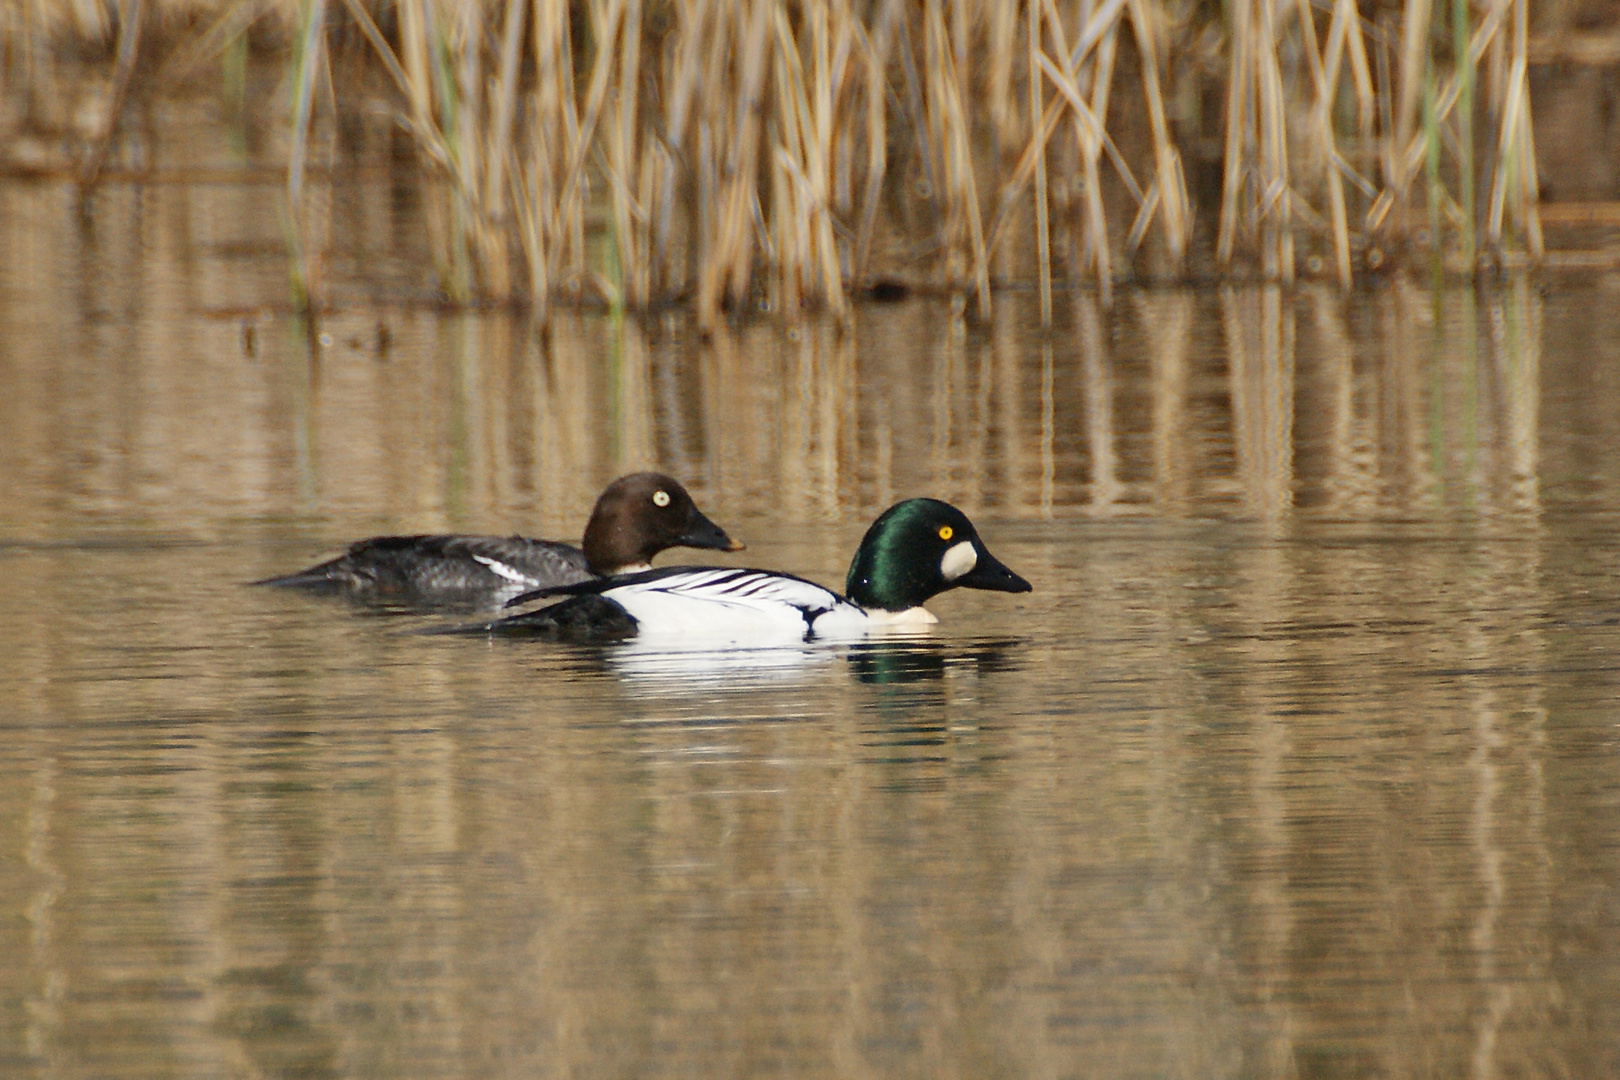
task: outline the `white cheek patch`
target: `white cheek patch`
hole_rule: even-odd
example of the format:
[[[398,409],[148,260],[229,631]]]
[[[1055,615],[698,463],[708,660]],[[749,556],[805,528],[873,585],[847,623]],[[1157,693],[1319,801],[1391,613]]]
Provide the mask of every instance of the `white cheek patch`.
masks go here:
[[[977,565],[977,553],[971,541],[962,541],[947,549],[941,561],[941,574],[946,581],[953,582],[969,572]]]

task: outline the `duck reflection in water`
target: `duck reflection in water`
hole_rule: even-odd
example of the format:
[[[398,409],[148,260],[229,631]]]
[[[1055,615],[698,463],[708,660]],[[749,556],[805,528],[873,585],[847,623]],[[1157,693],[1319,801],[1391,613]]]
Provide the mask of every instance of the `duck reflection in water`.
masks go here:
[[[962,643],[911,640],[866,642],[850,647],[847,657],[853,675],[860,682],[881,685],[926,683],[941,681],[948,672],[982,674],[1010,671],[1017,668],[1016,653],[1023,639],[1010,638]]]
[[[614,675],[653,692],[665,687],[677,695],[705,683],[734,690],[748,686],[781,686],[823,680],[842,659],[856,682],[878,686],[912,686],[941,683],[947,676],[979,675],[1016,670],[1022,638],[943,642],[911,636],[858,642],[809,642],[798,645],[760,648],[712,647],[676,648],[668,642],[639,638],[616,644],[569,646],[569,670]]]

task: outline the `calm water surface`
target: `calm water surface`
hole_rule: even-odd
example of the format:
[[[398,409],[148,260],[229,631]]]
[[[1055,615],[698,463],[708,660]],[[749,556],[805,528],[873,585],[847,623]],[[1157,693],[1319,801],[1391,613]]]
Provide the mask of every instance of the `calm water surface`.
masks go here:
[[[934,299],[863,309],[852,329],[742,325],[704,342],[676,314],[639,322],[565,315],[544,339],[509,314],[459,314],[364,292],[360,273],[333,272],[339,307],[312,331],[275,307],[285,274],[254,192],[109,188],[78,218],[68,190],[43,182],[0,187],[8,259],[0,283],[0,1074],[21,1077],[1572,1077],[1620,1073],[1620,283],[1506,283],[1472,294],[1390,283],[1347,297],[1315,288],[1122,294],[1111,312],[1073,296],[1044,340],[1023,297],[1006,294],[991,326],[963,326]],[[445,620],[242,587],[375,532],[471,528],[575,538],[601,485],[640,466],[670,469],[749,550],[727,559],[838,583],[864,525],[895,497],[926,493],[959,502],[1033,595],[945,594],[926,640],[704,656],[416,635]]]

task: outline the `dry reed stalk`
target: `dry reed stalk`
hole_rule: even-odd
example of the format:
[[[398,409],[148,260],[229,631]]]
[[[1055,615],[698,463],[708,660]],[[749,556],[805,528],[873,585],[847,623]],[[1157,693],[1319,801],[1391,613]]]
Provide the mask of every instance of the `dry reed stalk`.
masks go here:
[[[1515,4],[1523,0],[1509,0],[1487,10],[1484,18],[1469,38],[1466,50],[1459,49],[1458,55],[1466,58],[1437,87],[1435,110],[1436,119],[1442,123],[1449,119],[1464,90],[1464,74],[1461,68],[1465,64],[1470,70],[1478,66],[1490,43],[1502,28],[1506,13]],[[1426,133],[1418,132],[1410,142],[1398,148],[1403,152],[1405,167],[1410,171],[1423,162]]]
[[[485,291],[502,297],[512,293],[509,245],[516,236],[508,211],[512,171],[516,158],[512,141],[518,103],[518,80],[527,10],[526,0],[507,0],[500,36],[497,72],[491,90],[481,140],[482,173],[478,209],[480,251]]]
[[[595,138],[608,97],[615,67],[616,50],[611,46],[619,37],[624,20],[625,0],[608,0],[605,6],[599,3],[588,6],[588,27],[596,51],[586,91],[584,107],[578,114],[577,128],[569,133],[569,154],[558,177],[558,192],[551,207],[551,233],[555,235],[567,229],[571,244],[550,249],[553,264],[547,268],[548,278],[557,279],[559,270],[558,260],[565,250],[574,255],[569,277],[575,289],[580,288],[587,274],[583,237],[586,192],[588,188],[586,165],[596,147]],[[572,108],[573,86],[558,87]],[[568,14],[565,8],[560,13],[565,21]]]
[[[813,24],[812,53],[815,59],[813,85],[815,89],[810,115],[814,156],[809,163],[809,174],[815,181],[815,239],[821,280],[819,301],[841,320],[849,317],[845,301],[844,269],[848,258],[841,255],[836,237],[834,216],[837,158],[837,139],[840,127],[836,110],[847,74],[853,17],[847,0],[834,0],[831,19],[819,19]]]
[[[768,138],[773,139],[770,201],[774,228],[762,221],[757,223],[770,271],[767,278],[772,310],[795,313],[803,304],[802,292],[809,251],[809,239],[802,200],[797,197],[795,175],[804,154],[797,102],[804,96],[803,73],[798,69],[796,47],[780,6],[772,11],[774,63],[770,66],[783,68],[772,81],[776,90],[774,111],[767,123]]]
[[[1432,71],[1426,71],[1423,99],[1423,132],[1425,136],[1425,172],[1428,188],[1428,213],[1431,243],[1431,264],[1433,276],[1438,279],[1441,273],[1440,256],[1441,217],[1444,192],[1440,177],[1440,146],[1441,140],[1436,104],[1436,93]]]
[[[1113,278],[1112,256],[1106,212],[1102,199],[1100,152],[1106,144],[1107,119],[1118,40],[1118,20],[1113,20],[1098,40],[1093,53],[1093,73],[1090,106],[1091,123],[1080,143],[1083,153],[1086,188],[1086,215],[1085,250],[1091,252],[1091,261],[1105,306],[1111,306]],[[1127,251],[1135,252],[1152,220],[1152,202],[1131,183],[1128,187],[1136,198],[1139,212],[1126,240]],[[1080,112],[1075,111],[1078,138]]]
[[[1499,145],[1487,220],[1487,240],[1494,247],[1501,246],[1504,214],[1511,197],[1513,217],[1524,234],[1531,258],[1539,261],[1543,254],[1543,243],[1537,206],[1537,177],[1530,117],[1530,100],[1527,76],[1528,4],[1518,0],[1515,13],[1510,67],[1503,82]]]
[[[1246,179],[1248,137],[1250,125],[1252,87],[1250,72],[1252,66],[1253,36],[1250,26],[1253,14],[1252,5],[1242,0],[1237,0],[1230,7],[1231,26],[1230,33],[1231,51],[1227,89],[1223,182],[1216,254],[1217,261],[1224,268],[1232,262],[1239,225],[1240,200]]]
[[[796,121],[803,162],[790,171],[801,207],[801,225],[809,255],[809,275],[802,285],[812,291],[817,301],[842,319],[845,313],[842,273],[831,213],[831,176],[835,122],[833,103],[838,94],[841,71],[834,63],[834,34],[842,41],[848,21],[847,4],[840,4],[838,30],[831,25],[826,8],[816,4],[804,13],[809,31],[811,64],[808,79],[800,63],[785,12],[778,17],[779,41],[787,70],[798,77],[798,92],[790,97],[795,113],[790,119]]]
[[[885,66],[893,37],[891,30],[899,9],[900,0],[888,0],[878,18],[875,37],[856,23],[853,28],[858,50],[863,58],[866,110],[865,134],[867,146],[866,179],[851,268],[851,281],[858,285],[865,284],[872,240],[884,181],[887,174],[887,148],[888,138]]]
[[[774,155],[774,167],[769,175],[772,205],[782,209],[778,221],[786,217],[791,224],[773,230],[766,227],[762,220],[756,222],[764,257],[771,270],[765,277],[767,292],[765,304],[768,309],[779,312],[797,311],[804,304],[800,293],[803,240],[791,227],[799,224],[798,215],[788,208],[792,199],[791,157],[783,150]]]
[[[1068,103],[1074,127],[1074,139],[1081,155],[1082,181],[1085,203],[1085,229],[1082,235],[1081,266],[1090,268],[1104,288],[1109,288],[1112,278],[1107,220],[1098,218],[1098,210],[1102,205],[1102,178],[1098,175],[1097,158],[1103,143],[1103,121],[1093,107],[1100,93],[1105,107],[1108,88],[1105,69],[1111,70],[1111,54],[1108,63],[1089,63],[1090,56],[1077,50],[1064,50],[1069,63],[1062,71],[1043,54],[1041,65]],[[1047,20],[1063,41],[1063,27],[1054,6],[1047,0]],[[1092,100],[1088,100],[1080,82],[1092,75]],[[1103,40],[1111,45],[1114,36],[1110,33]]]
[[[1085,198],[1085,228],[1082,241],[1081,265],[1092,270],[1101,288],[1110,290],[1112,281],[1111,256],[1106,219],[1102,212],[1101,187],[1098,160],[1103,142],[1108,90],[1111,82],[1113,30],[1116,20],[1110,15],[1108,29],[1100,39],[1108,45],[1107,60],[1094,60],[1089,50],[1065,48],[1066,65],[1061,69],[1038,49],[1035,62],[1052,80],[1068,104],[1073,121],[1075,140],[1080,152]],[[1065,42],[1066,36],[1053,0],[1045,0],[1043,7],[1046,21],[1059,42]],[[1092,79],[1092,94],[1090,102],[1080,84],[1086,73],[1089,60]],[[1121,6],[1116,4],[1112,10],[1117,13]]]
[[[614,124],[606,139],[610,152],[610,174],[618,181],[611,186],[615,227],[614,233],[624,279],[628,284],[628,300],[635,306],[644,307],[648,301],[644,235],[647,217],[629,184],[630,177],[637,172],[641,49],[642,0],[627,0],[620,26],[616,95],[618,107],[612,112]]]
[[[518,108],[518,86],[528,9],[527,0],[507,0],[500,41],[499,69],[489,128],[489,139],[485,149],[486,166],[482,196],[487,216],[496,224],[504,222],[510,184],[509,173],[516,159],[513,134]]]
[[[987,112],[998,158],[1004,156],[1017,147],[1017,139],[1024,125],[1018,107],[1014,73],[1018,51],[1017,44],[1019,28],[1018,5],[1014,3],[992,4],[986,16],[988,27],[986,81]],[[1038,42],[1038,31],[1033,21],[1035,5],[1029,6],[1027,31]],[[1038,109],[1033,115],[1040,116]]]
[[[1394,138],[1386,154],[1384,182],[1387,188],[1399,196],[1404,196],[1415,164],[1405,152],[1415,137],[1429,54],[1427,48],[1431,19],[1430,0],[1407,0],[1403,13],[1401,36],[1400,76],[1396,84],[1396,100],[1394,114]]]
[[[1279,40],[1275,9],[1268,0],[1258,0],[1257,29],[1260,46],[1255,50],[1256,74],[1260,192],[1257,216],[1261,222],[1262,273],[1268,278],[1291,282],[1294,278],[1291,192],[1287,136],[1288,130],[1287,104],[1280,67]]]
[[[1477,262],[1475,238],[1476,170],[1473,133],[1474,123],[1476,67],[1469,48],[1468,14],[1469,0],[1453,0],[1453,45],[1457,60],[1458,108],[1458,186],[1461,197],[1462,226],[1461,233],[1464,263],[1472,274]]]
[[[654,215],[654,230],[651,242],[658,286],[664,293],[683,291],[688,278],[676,262],[674,222],[681,171],[691,172],[692,158],[689,149],[684,157],[678,156],[688,140],[694,103],[701,100],[704,53],[703,45],[709,41],[716,8],[713,0],[695,0],[684,7],[683,31],[671,35],[673,54],[665,69],[668,73],[664,91],[666,121],[661,138],[654,141],[655,181],[658,191]],[[698,179],[708,174],[703,169],[698,169]]]
[[[1362,138],[1370,142],[1377,117],[1377,101],[1367,54],[1362,21],[1354,0],[1334,0],[1333,19],[1338,31],[1336,38],[1330,29],[1330,76],[1327,81],[1330,87],[1336,85],[1340,49],[1347,51],[1357,104],[1358,129]]]
[[[1324,83],[1330,95],[1335,95],[1340,79],[1340,65],[1347,56],[1356,103],[1358,139],[1362,146],[1373,146],[1375,126],[1379,116],[1378,101],[1368,60],[1361,20],[1354,0],[1334,0],[1324,65]],[[1343,173],[1370,198],[1376,198],[1377,192],[1371,183],[1352,170],[1336,150],[1331,150],[1332,158],[1328,165]],[[1323,103],[1324,111],[1330,121],[1334,97]],[[1348,283],[1341,274],[1341,285]]]
[[[1038,163],[1064,114],[1065,102],[1060,98],[1050,102],[1034,124],[1032,132],[1010,176],[1003,183],[996,213],[992,223],[987,244],[992,251],[997,248],[1014,216],[1016,204],[1026,185],[1030,183]],[[1037,59],[1045,72],[1050,61],[1045,58],[1044,53],[1037,52]]]
[[[779,6],[773,9],[776,107],[771,126],[776,142],[773,152],[772,226],[766,239],[775,256],[772,278],[775,295],[774,308],[784,312],[796,312],[804,303],[814,259],[810,220],[814,212],[813,182],[806,174],[812,152],[809,128],[806,78],[786,12]],[[814,22],[816,12],[805,12],[807,21]]]
[[[749,0],[738,14],[745,29],[737,62],[736,87],[726,147],[719,148],[724,157],[717,160],[719,218],[712,230],[712,243],[705,252],[699,279],[697,314],[700,327],[709,332],[717,323],[722,293],[738,308],[747,300],[753,252],[748,238],[757,202],[756,182],[760,149],[763,137],[760,108],[771,24],[771,5],[763,0]]]
[[[1059,93],[1034,127],[1031,137],[1011,175],[1002,185],[1002,194],[987,246],[993,250],[1004,236],[1016,199],[1030,181],[1063,114],[1072,111],[1079,141],[1093,140],[1107,154],[1127,191],[1139,207],[1137,223],[1131,235],[1133,247],[1152,220],[1153,209],[1094,109],[1106,109],[1111,84],[1117,23],[1126,0],[1105,0],[1082,25],[1074,45],[1065,52],[1064,66],[1060,66],[1038,49],[1035,60]],[[1101,55],[1093,70],[1091,101],[1081,92],[1078,74],[1094,49]],[[1092,179],[1087,185],[1096,201],[1090,205],[1093,216],[1100,207],[1100,179]],[[1060,42],[1064,36],[1054,8],[1047,3],[1047,21],[1056,27]],[[1092,235],[1100,235],[1106,257],[1106,221],[1091,226]],[[1102,286],[1107,289],[1112,274],[1101,274]],[[1094,266],[1097,257],[1087,256]]]
[[[972,40],[981,6],[972,0],[957,0],[941,8],[941,13],[947,24],[949,32],[947,38],[956,76],[963,86],[975,85]]]
[[[1311,124],[1318,164],[1328,190],[1328,226],[1335,242],[1335,260],[1341,282],[1349,283],[1349,226],[1332,117],[1338,79],[1338,52],[1346,41],[1330,24],[1331,65],[1322,58],[1310,7],[1301,3],[1279,11],[1265,0],[1235,5],[1233,65],[1226,123],[1226,172],[1221,199],[1221,217],[1217,256],[1223,266],[1230,263],[1243,219],[1259,243],[1260,269],[1267,279],[1291,282],[1294,276],[1294,230],[1297,218],[1313,224],[1321,219],[1293,190],[1293,156],[1288,139],[1290,90],[1283,75],[1281,56],[1289,47],[1279,18],[1293,11],[1314,95]]]
[[[657,196],[661,162],[657,155],[649,151],[641,154],[638,160],[638,186],[633,194],[634,204],[638,209],[635,221],[636,266],[632,282],[632,295],[641,298],[639,304],[644,307],[654,300],[654,279],[657,255],[653,246],[653,228],[652,207]],[[642,134],[644,142],[652,137],[650,132]]]
[[[1520,226],[1524,230],[1531,258],[1537,262],[1541,261],[1545,253],[1539,210],[1539,184],[1525,59],[1528,49],[1528,0],[1520,0],[1515,27],[1515,59],[1517,95],[1513,98],[1519,108],[1516,137],[1513,141],[1518,149],[1516,176],[1518,197],[1515,201]]]
[[[1372,145],[1379,107],[1357,13],[1352,0],[1333,0],[1325,40],[1318,40],[1311,4],[1302,0],[1279,11],[1267,3],[1239,4],[1235,10],[1233,81],[1229,88],[1226,170],[1217,258],[1229,265],[1239,234],[1252,231],[1258,241],[1262,270],[1266,277],[1290,281],[1294,271],[1294,235],[1299,228],[1325,231],[1331,241],[1336,278],[1345,287],[1352,282],[1350,219],[1344,181],[1348,179],[1374,202],[1366,217],[1367,229],[1376,229],[1401,193],[1387,186],[1381,193],[1345,160],[1333,122],[1347,61],[1356,108],[1356,126],[1361,146]],[[1321,178],[1327,210],[1325,219],[1294,188],[1295,157]],[[1303,95],[1310,101],[1304,130],[1311,136],[1300,148],[1290,148],[1288,101]],[[1308,96],[1289,92],[1281,59],[1285,52],[1303,57],[1310,85]],[[1286,35],[1286,15],[1292,14],[1300,42],[1296,50]]]
[[[1046,154],[1045,142],[1041,140],[1036,152],[1034,186],[1040,323],[1044,330],[1052,327],[1051,277]],[[1033,123],[1038,125],[1044,111],[1040,61],[1042,32],[1042,14],[1039,6],[1031,2],[1028,13],[1028,67],[1030,114]]]
[[[455,168],[450,193],[452,201],[451,276],[443,287],[452,298],[463,301],[471,296],[481,266],[483,287],[501,293],[508,288],[504,243],[489,226],[485,205],[480,197],[485,169],[484,84],[483,16],[478,4],[454,5],[447,19],[435,23],[449,30],[436,53],[444,58],[446,97],[442,111],[448,117],[446,135],[454,151],[452,158]]]
[[[435,20],[435,25],[449,30],[434,52],[444,57],[445,70],[453,76],[445,88],[447,94],[453,89],[449,107],[442,110],[447,137],[455,151],[454,158],[460,190],[471,198],[476,198],[484,169],[483,140],[479,137],[483,110],[483,19],[479,4],[452,5],[447,19]]]
[[[406,77],[405,88],[412,123],[417,131],[439,130],[433,116],[434,89],[428,42],[432,13],[428,0],[400,0],[397,10],[401,60]]]
[[[402,96],[409,100],[413,90],[410,78],[384,36],[360,0],[345,0],[345,6],[351,17],[372,46],[376,55]],[[430,123],[425,127],[418,126],[412,118],[404,117],[403,123],[417,141],[418,147],[435,165],[447,171],[450,167],[450,153],[436,125]]]
[[[567,0],[534,0],[532,13],[535,84],[531,99],[532,118],[529,130],[529,153],[520,157],[522,236],[532,301],[540,325],[548,323],[550,301],[564,260],[574,258],[576,270],[583,257],[583,216],[578,203],[565,201],[564,163],[575,160],[579,150],[580,124],[574,93],[573,49]]]
[[[1141,58],[1144,93],[1147,100],[1156,169],[1155,185],[1160,195],[1160,218],[1173,272],[1179,274],[1184,266],[1191,215],[1191,209],[1179,155],[1170,132],[1161,94],[1159,70],[1161,53],[1159,23],[1165,16],[1163,7],[1148,4],[1147,0],[1129,0],[1128,7]]]
[[[762,210],[756,226],[762,233],[760,242],[769,255],[775,310],[793,314],[805,305],[814,258],[811,221],[814,212],[811,180],[805,172],[811,154],[806,79],[794,38],[783,8],[772,5],[771,81],[776,90],[774,111],[767,123],[768,137],[775,142],[771,149],[772,194],[769,221]]]
[[[138,55],[145,8],[144,0],[119,0],[118,17],[118,34],[113,85],[101,130],[93,141],[92,151],[81,165],[79,172],[79,183],[83,189],[93,188],[98,180],[111,146]]]
[[[1327,185],[1337,277],[1341,286],[1347,288],[1352,284],[1348,222],[1342,179],[1336,164],[1338,157],[1332,120],[1343,19],[1341,3],[1337,3],[1329,28],[1328,57],[1319,56],[1313,17],[1307,0],[1297,0],[1297,16],[1305,43],[1304,51],[1315,87],[1316,101],[1313,118],[1320,147],[1321,164]]]
[[[315,279],[318,261],[311,258],[308,228],[307,205],[304,194],[304,177],[313,111],[316,82],[323,69],[326,0],[308,0],[296,63],[297,78],[287,183],[288,223],[295,302],[304,309],[312,308],[320,283]]]
[[[940,0],[929,0],[925,5],[925,45],[930,62],[929,90],[937,111],[942,153],[941,172],[945,185],[949,243],[958,243],[965,222],[970,258],[970,270],[976,293],[979,318],[989,320],[992,310],[987,258],[965,109],[951,41],[946,31]]]
[[[449,66],[454,45],[444,37],[445,28],[431,0],[399,0],[398,20],[401,57],[397,58],[360,2],[347,0],[347,7],[404,94],[409,107],[408,126],[424,150],[450,181],[450,206],[433,210],[427,225],[438,241],[432,244],[441,288],[454,298],[465,298],[470,292],[468,208],[472,200],[467,189],[465,119],[461,114],[457,81]],[[464,57],[462,67],[473,61]]]
[[[1433,211],[1444,211],[1444,217],[1457,223],[1467,267],[1473,268],[1474,192],[1474,167],[1472,159],[1472,87],[1476,70],[1504,26],[1509,11],[1516,12],[1525,0],[1507,0],[1486,10],[1480,24],[1470,33],[1465,22],[1466,5],[1460,1],[1454,10],[1454,69],[1443,82],[1435,83],[1430,75],[1425,75],[1424,127],[1392,150],[1397,175],[1413,176],[1419,163],[1425,165]],[[1457,149],[1460,200],[1454,200],[1438,180],[1438,154],[1444,141],[1439,132],[1454,112],[1458,112]],[[1431,212],[1431,230],[1436,246],[1441,242],[1437,217]],[[1392,199],[1404,197],[1404,189],[1392,191]],[[1526,232],[1539,232],[1538,224],[1529,224]],[[1503,133],[1499,128],[1499,146]]]
[[[281,0],[234,0],[215,13],[204,31],[194,38],[180,42],[162,65],[162,77],[166,80],[179,80],[189,77],[198,68],[221,54],[233,42],[241,42],[250,28],[262,18],[274,13]]]
[[[721,202],[722,165],[720,156],[732,133],[731,116],[726,112],[728,96],[734,95],[731,59],[737,48],[738,20],[717,15],[707,48],[693,44],[701,53],[701,63],[695,68],[696,89],[702,91],[695,121],[696,163],[687,167],[695,173],[696,189],[694,198],[693,227],[694,276],[701,323],[707,332],[714,329],[714,319],[701,314],[707,304],[717,303],[718,291],[707,302],[703,299],[704,277],[713,265]]]

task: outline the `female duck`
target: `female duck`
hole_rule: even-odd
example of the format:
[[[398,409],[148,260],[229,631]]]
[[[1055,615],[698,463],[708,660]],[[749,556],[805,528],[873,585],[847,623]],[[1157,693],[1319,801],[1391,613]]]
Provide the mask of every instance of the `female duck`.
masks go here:
[[[568,596],[558,604],[491,623],[477,629],[509,634],[526,634],[580,641],[599,641],[651,633],[745,642],[802,640],[815,636],[859,635],[883,626],[930,624],[937,619],[921,605],[940,592],[959,587],[1014,593],[1031,591],[1031,585],[992,556],[963,512],[940,500],[917,498],[896,503],[873,523],[858,547],[845,582],[846,596],[792,575],[752,569],[671,567],[613,579],[536,590],[510,601],[513,605],[545,596]]]
[[[588,581],[596,577],[647,571],[653,556],[676,545],[735,552],[744,547],[705,516],[679,482],[664,474],[645,472],[623,476],[608,487],[598,499],[585,530],[582,549],[559,541],[497,536],[444,534],[373,537],[355,542],[341,556],[299,572],[254,582],[400,603],[446,605],[495,605],[520,592]]]

